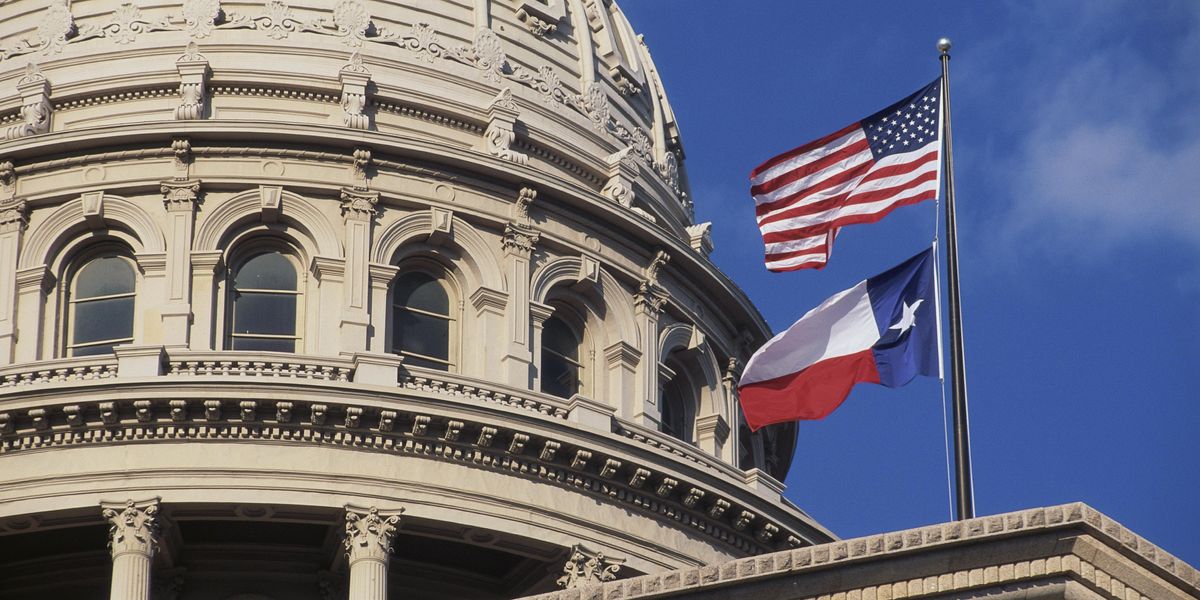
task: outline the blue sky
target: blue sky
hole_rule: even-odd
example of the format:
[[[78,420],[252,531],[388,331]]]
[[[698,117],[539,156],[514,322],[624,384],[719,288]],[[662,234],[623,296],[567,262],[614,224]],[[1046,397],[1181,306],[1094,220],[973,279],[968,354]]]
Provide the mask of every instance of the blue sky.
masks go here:
[[[843,229],[827,269],[786,274],[766,273],[746,182],[750,169],[767,158],[860,119],[919,88],[939,73],[935,42],[940,35],[953,38],[951,70],[961,265],[977,510],[980,515],[1084,500],[1192,565],[1200,565],[1200,443],[1200,397],[1190,376],[1200,368],[1195,345],[1200,330],[1200,1],[833,2],[690,0],[625,0],[621,5],[653,53],[681,127],[698,219],[714,221],[715,263],[745,289],[777,332],[830,295],[911,256],[930,242],[934,221],[933,203],[900,209],[880,223]],[[940,387],[936,380],[919,379],[900,391],[860,385],[839,411],[823,421],[803,423],[786,495],[839,535],[849,537],[946,521],[949,517]]]

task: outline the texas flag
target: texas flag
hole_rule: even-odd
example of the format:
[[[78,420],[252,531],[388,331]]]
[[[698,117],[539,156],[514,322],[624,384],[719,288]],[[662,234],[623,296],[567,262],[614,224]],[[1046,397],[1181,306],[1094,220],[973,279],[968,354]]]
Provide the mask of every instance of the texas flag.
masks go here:
[[[739,382],[740,399],[748,425],[754,430],[770,424],[805,419],[822,419],[842,404],[854,385],[861,382],[897,387],[907,384],[915,375],[937,376],[940,371],[933,252],[932,247],[893,268],[829,298],[765,344],[751,357]]]

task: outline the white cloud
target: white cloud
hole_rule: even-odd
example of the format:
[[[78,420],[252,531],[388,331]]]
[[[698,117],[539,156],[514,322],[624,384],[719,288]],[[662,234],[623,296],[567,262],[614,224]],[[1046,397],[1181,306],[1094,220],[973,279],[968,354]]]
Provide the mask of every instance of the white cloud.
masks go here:
[[[1007,116],[1009,128],[1027,128],[1028,134],[1016,138],[1016,154],[1000,161],[1004,172],[993,180],[1007,188],[1009,206],[994,229],[997,244],[1044,255],[1048,249],[1092,261],[1110,257],[1124,245],[1166,238],[1200,248],[1200,3],[1176,4],[1153,18],[1141,18],[1134,24],[1122,19],[1131,11],[1115,10],[1112,4],[1099,5],[1086,15],[1048,14],[1043,9],[1030,14],[1034,36],[1040,27],[1056,31],[1057,40],[1038,55],[1038,62],[1006,84],[1020,86],[1023,105]],[[1140,6],[1126,3],[1122,8],[1140,10]]]

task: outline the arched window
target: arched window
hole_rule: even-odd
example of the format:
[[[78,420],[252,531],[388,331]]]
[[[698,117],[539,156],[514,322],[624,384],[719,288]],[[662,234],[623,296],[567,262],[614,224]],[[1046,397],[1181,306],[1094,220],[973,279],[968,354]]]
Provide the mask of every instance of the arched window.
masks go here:
[[[580,372],[582,368],[579,355],[581,342],[580,337],[568,323],[555,315],[548,318],[543,325],[542,334],[541,366],[540,377],[541,391],[563,398],[569,398],[580,391]]]
[[[392,320],[392,336],[393,352],[404,356],[405,364],[447,371],[455,367],[451,357],[451,331],[453,324],[450,296],[442,281],[423,271],[411,271],[398,276],[393,289]]]
[[[661,428],[663,432],[684,442],[692,443],[695,420],[696,395],[687,377],[680,373],[663,385],[660,407],[661,411]]]
[[[295,352],[299,338],[297,325],[299,293],[297,267],[292,257],[276,249],[265,249],[250,255],[238,264],[233,274],[230,289],[230,306],[229,347],[234,350],[247,350]]]
[[[69,314],[67,354],[71,356],[84,356],[111,353],[114,346],[132,342],[135,310],[136,276],[133,262],[127,257],[115,252],[90,255],[75,272],[70,284],[68,308]]]

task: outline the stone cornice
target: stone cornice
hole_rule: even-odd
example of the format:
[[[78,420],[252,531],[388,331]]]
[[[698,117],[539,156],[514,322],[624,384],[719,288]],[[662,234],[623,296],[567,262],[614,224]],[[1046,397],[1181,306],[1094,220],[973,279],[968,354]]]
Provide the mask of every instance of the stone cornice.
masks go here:
[[[549,415],[527,400],[501,399],[494,390],[460,384],[434,385],[434,380],[410,378],[393,396],[354,391],[349,368],[331,372],[305,367],[303,361],[276,363],[248,360],[243,368],[226,356],[221,360],[170,358],[165,377],[116,389],[77,367],[78,377],[65,372],[56,386],[5,387],[7,433],[0,435],[0,454],[97,444],[208,440],[316,444],[453,461],[539,480],[649,513],[742,554],[751,554],[828,538],[820,529],[798,518],[778,502],[740,491],[740,484],[704,468],[658,455],[604,431],[592,431],[567,421],[565,413]],[[204,397],[210,400],[162,401],[161,385],[170,387],[173,398]],[[246,376],[262,377],[252,387],[264,393],[247,396]],[[453,421],[459,435],[447,440],[444,434]],[[489,436],[479,434],[484,426],[496,430]],[[336,385],[337,395],[330,395],[328,385]]]

